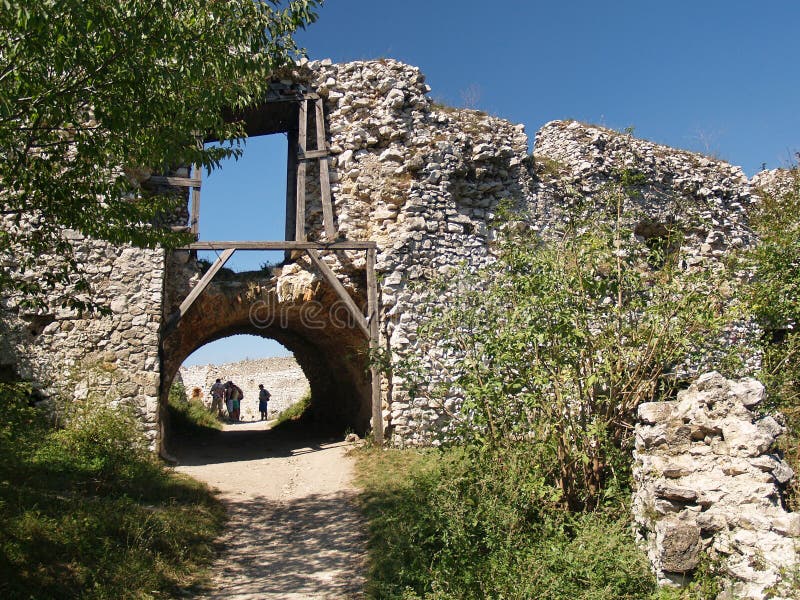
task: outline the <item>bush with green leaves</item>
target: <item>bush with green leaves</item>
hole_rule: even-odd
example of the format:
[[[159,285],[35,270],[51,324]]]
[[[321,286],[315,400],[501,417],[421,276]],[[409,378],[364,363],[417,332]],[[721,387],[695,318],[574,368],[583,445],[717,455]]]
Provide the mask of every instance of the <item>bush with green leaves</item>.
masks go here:
[[[762,201],[752,219],[754,228],[759,238],[759,243],[744,256],[745,263],[754,275],[749,286],[748,304],[753,316],[764,332],[762,340],[762,367],[758,377],[766,385],[769,408],[778,408],[788,417],[789,437],[782,442],[786,453],[795,468],[800,466],[800,362],[800,250],[800,170],[795,166],[787,172],[784,181],[771,191],[762,190]],[[800,494],[796,490],[793,501],[796,506],[800,500]]]
[[[319,0],[227,0],[221,3],[198,0],[38,0],[34,2],[4,2],[0,4],[0,211],[5,218],[0,234],[0,289],[16,291],[22,301],[34,303],[54,288],[66,289],[64,302],[79,308],[94,308],[84,273],[63,230],[72,229],[92,238],[151,247],[162,244],[172,247],[188,242],[189,237],[152,224],[169,224],[169,217],[187,201],[184,193],[176,197],[141,188],[139,179],[193,164],[212,170],[225,156],[239,156],[246,126],[233,115],[261,101],[272,77],[302,53],[293,40],[294,32],[315,20]],[[21,274],[33,267],[40,275],[34,280]],[[220,139],[224,144],[203,146],[202,139]]]
[[[424,451],[404,450],[382,451],[368,448],[359,452],[358,469],[364,510],[370,522],[369,576],[366,589],[369,597],[437,600],[498,598],[515,599],[546,598],[550,600],[608,600],[648,598],[656,588],[655,577],[650,573],[646,557],[636,546],[628,522],[628,496],[607,497],[600,511],[571,514],[561,508],[554,490],[531,465],[537,460],[534,448],[521,445],[501,455],[475,452],[456,447]]]
[[[764,344],[765,353],[761,375],[773,398],[782,406],[797,406],[800,402],[800,337],[796,334],[800,326],[800,172],[796,166],[787,173],[787,181],[776,191],[762,193],[762,201],[753,218],[753,224],[759,238],[758,244],[748,253],[747,258],[754,274],[749,290],[750,307],[765,333]]]
[[[132,411],[123,407],[113,407],[101,401],[88,400],[70,405],[64,412],[61,427],[50,434],[37,451],[36,460],[47,462],[56,467],[63,464],[78,465],[88,474],[104,477],[112,477],[133,464],[148,460],[148,443]]]
[[[187,399],[185,388],[181,383],[175,383],[171,386],[168,398],[169,427],[172,433],[188,436],[201,436],[221,430],[222,426],[216,414],[211,412],[200,399]]]
[[[205,580],[207,568],[214,556],[213,543],[224,521],[224,509],[204,485],[167,470],[147,448],[147,443],[129,411],[93,401],[68,404],[58,428],[50,413],[31,406],[29,392],[23,384],[0,387],[4,393],[4,410],[0,416],[0,448],[4,460],[0,461],[0,595],[4,598],[36,599],[77,598],[97,599],[179,597]]]
[[[629,192],[636,178],[625,174],[594,203],[576,208],[576,217],[558,234],[546,240],[510,219],[502,226],[494,265],[475,271],[464,270],[429,288],[434,309],[418,330],[422,345],[431,346],[433,363],[409,360],[396,364],[396,372],[406,379],[411,394],[424,395],[450,412],[452,428],[449,438],[496,452],[520,442],[534,448],[539,476],[552,487],[562,503],[573,510],[598,506],[606,485],[625,475],[629,461],[627,449],[635,411],[639,403],[670,397],[689,365],[707,365],[710,349],[726,322],[721,267],[689,270],[681,268],[680,231],[665,229],[663,237],[645,243],[636,239],[632,227],[642,217],[635,214]],[[580,219],[579,214],[591,215],[591,220]],[[440,372],[450,373],[443,381]],[[442,296],[445,303],[433,303]]]

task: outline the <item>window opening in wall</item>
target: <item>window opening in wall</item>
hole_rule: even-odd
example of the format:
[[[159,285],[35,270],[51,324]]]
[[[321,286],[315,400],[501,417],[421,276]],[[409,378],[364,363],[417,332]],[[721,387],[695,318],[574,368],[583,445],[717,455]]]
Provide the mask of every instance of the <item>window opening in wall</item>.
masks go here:
[[[260,135],[247,138],[243,143],[243,152],[239,159],[229,158],[209,175],[203,173],[199,241],[251,241],[284,239],[286,226],[287,136],[284,132],[270,135]],[[237,272],[261,270],[281,263],[284,258],[284,251],[250,251],[235,253],[224,267]],[[214,262],[218,256],[216,251],[198,251],[198,259]]]
[[[681,237],[676,225],[670,221],[665,223],[650,221],[644,221],[637,224],[634,228],[634,235],[646,244],[649,250],[648,263],[655,269],[660,269],[671,263],[677,255],[681,242]]]

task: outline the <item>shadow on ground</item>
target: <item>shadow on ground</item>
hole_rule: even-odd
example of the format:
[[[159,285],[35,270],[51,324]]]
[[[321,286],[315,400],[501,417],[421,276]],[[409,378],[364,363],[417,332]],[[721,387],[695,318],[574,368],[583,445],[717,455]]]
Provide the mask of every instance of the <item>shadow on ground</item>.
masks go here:
[[[250,523],[246,529],[239,529],[223,542],[223,556],[239,556],[255,547],[266,546],[280,549],[271,559],[260,560],[257,555],[250,561],[237,564],[235,560],[226,563],[217,588],[207,594],[209,598],[281,597],[286,598],[359,598],[363,582],[347,573],[360,571],[364,538],[358,533],[364,525],[348,504],[353,501],[350,495],[344,493],[332,495],[313,495],[287,503],[277,503],[261,498],[229,503],[230,520]]]
[[[344,435],[338,431],[314,426],[290,424],[273,429],[247,429],[255,423],[243,423],[229,426],[226,431],[211,431],[201,436],[175,436],[169,441],[172,452],[180,465],[193,466],[293,456],[323,450],[323,445],[342,441]]]

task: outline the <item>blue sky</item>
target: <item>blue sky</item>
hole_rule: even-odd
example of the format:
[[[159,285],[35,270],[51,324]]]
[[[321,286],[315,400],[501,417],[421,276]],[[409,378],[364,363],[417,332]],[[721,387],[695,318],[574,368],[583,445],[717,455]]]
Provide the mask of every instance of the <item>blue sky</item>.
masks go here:
[[[787,165],[800,146],[800,69],[797,58],[800,18],[799,1],[689,0],[564,0],[557,2],[498,0],[492,2],[437,0],[328,0],[320,11],[319,21],[297,37],[312,59],[330,58],[336,62],[391,57],[421,67],[435,99],[458,107],[466,104],[525,126],[531,141],[539,127],[553,119],[576,119],[617,129],[633,126],[637,137],[715,156],[741,166],[751,176],[765,163],[768,169]],[[201,239],[283,239],[285,140],[281,135],[250,141],[240,162],[223,168],[204,183]],[[194,363],[217,362],[281,353],[279,345],[243,337],[233,352],[228,345],[210,344],[189,359]],[[271,257],[259,254],[232,258],[236,269],[257,268]]]

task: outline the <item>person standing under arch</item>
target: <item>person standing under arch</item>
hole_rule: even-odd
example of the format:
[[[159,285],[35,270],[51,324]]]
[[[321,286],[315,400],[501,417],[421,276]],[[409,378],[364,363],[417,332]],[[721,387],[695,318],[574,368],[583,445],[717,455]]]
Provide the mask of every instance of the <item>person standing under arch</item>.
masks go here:
[[[240,404],[243,397],[243,393],[241,389],[230,380],[226,384],[226,403],[228,408],[230,420],[233,422],[238,422],[240,417]]]
[[[212,399],[211,409],[212,415],[215,411],[220,419],[223,417],[223,400],[225,393],[225,385],[221,383],[221,379],[217,378],[215,383],[210,387],[210,392]]]
[[[268,402],[271,396],[271,395],[267,389],[265,389],[263,384],[259,384],[259,411],[261,415],[260,420],[267,421],[268,406]]]

